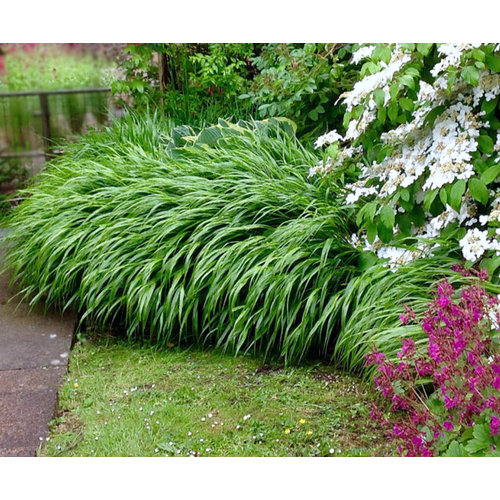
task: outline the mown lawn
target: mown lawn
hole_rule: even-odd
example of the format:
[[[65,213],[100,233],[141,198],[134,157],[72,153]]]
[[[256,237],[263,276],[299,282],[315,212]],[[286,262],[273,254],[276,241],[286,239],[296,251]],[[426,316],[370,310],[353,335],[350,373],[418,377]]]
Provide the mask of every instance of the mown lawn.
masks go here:
[[[377,398],[369,384],[329,367],[318,365],[286,368],[263,364],[261,360],[247,356],[234,357],[212,351],[179,350],[175,348],[161,351],[144,348],[107,336],[76,343],[71,357],[68,377],[60,392],[59,413],[51,425],[51,437],[40,447],[40,455],[51,456],[349,456],[383,455],[386,443],[377,426],[369,419],[369,402]]]

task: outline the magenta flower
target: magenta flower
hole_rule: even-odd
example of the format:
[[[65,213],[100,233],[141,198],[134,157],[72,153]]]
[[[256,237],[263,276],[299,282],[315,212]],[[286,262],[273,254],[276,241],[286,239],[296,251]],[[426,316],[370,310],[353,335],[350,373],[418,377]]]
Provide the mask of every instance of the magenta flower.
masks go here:
[[[449,306],[450,304],[450,298],[447,296],[443,295],[439,296],[439,297],[437,302],[438,306],[444,308]]]
[[[491,419],[490,427],[491,433],[491,435],[497,435],[500,427],[500,420],[497,416],[493,415]]]
[[[493,387],[498,390],[500,390],[500,375],[499,377],[495,377],[494,381],[493,382]]]
[[[452,422],[448,421],[444,421],[443,424],[443,426],[447,432],[451,432],[454,428],[454,426]]]
[[[405,456],[436,456],[443,439],[450,439],[443,432],[459,431],[458,440],[470,439],[459,433],[481,422],[489,422],[491,435],[498,435],[500,428],[500,357],[492,346],[491,319],[488,313],[488,307],[497,302],[497,298],[487,294],[479,281],[486,278],[484,273],[473,269],[460,271],[463,276],[471,280],[471,286],[463,287],[458,295],[449,282],[440,282],[437,292],[426,313],[420,318],[405,304],[406,313],[399,316],[404,325],[411,320],[421,325],[423,331],[427,334],[429,345],[427,352],[417,352],[415,340],[405,338],[397,355],[401,361],[393,361],[377,350],[366,356],[368,364],[377,366],[378,373],[374,380],[382,395],[391,400],[392,419],[388,420],[378,408],[370,413],[372,418],[382,425],[398,453]],[[441,403],[434,411],[427,407],[421,393],[422,378],[428,379],[425,383]]]

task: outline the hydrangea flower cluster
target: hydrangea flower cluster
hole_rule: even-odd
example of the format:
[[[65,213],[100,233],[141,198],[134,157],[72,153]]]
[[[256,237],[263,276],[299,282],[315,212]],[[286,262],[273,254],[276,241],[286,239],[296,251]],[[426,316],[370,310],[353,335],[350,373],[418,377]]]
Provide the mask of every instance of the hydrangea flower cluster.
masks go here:
[[[475,261],[484,256],[500,256],[500,117],[498,105],[500,93],[500,44],[398,44],[361,46],[353,55],[353,64],[364,62],[360,73],[365,75],[343,98],[347,111],[344,122],[346,131],[343,136],[334,129],[317,139],[316,147],[326,148],[324,160],[310,170],[310,175],[323,174],[355,164],[358,174],[356,180],[346,185],[346,203],[363,205],[372,203],[375,209],[364,212],[360,226],[365,230],[360,234],[367,249],[388,260],[392,267],[431,252],[437,238],[447,229],[447,237],[458,240],[465,260]],[[410,250],[396,245],[404,237],[416,238],[419,242]],[[391,208],[393,215],[388,217],[381,215],[385,207]]]
[[[434,456],[440,453],[477,455],[500,454],[500,438],[498,434],[500,418],[500,357],[498,349],[500,311],[498,297],[487,294],[479,282],[487,277],[485,272],[468,271],[461,268],[462,275],[470,277],[474,282],[457,293],[447,280],[439,283],[434,299],[424,317],[419,322],[410,307],[399,317],[403,324],[418,321],[428,337],[428,352],[420,352],[414,340],[408,338],[404,340],[396,362],[389,361],[384,354],[375,350],[367,356],[367,364],[376,366],[378,374],[373,379],[382,395],[390,400],[391,409],[394,413],[391,424],[378,406],[372,405],[372,417],[385,427],[399,454],[407,456]],[[427,399],[426,391],[430,386],[434,393]]]

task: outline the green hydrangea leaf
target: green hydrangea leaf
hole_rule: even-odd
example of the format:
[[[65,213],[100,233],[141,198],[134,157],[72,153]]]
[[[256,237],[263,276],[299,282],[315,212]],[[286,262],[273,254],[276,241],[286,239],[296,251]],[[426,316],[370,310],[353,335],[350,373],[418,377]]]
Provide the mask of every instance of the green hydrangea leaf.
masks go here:
[[[500,175],[500,163],[487,168],[483,173],[482,172],[481,179],[486,186],[496,180]]]
[[[486,205],[488,201],[489,197],[489,193],[488,189],[483,181],[479,178],[471,178],[468,183],[469,187],[469,191],[472,197],[484,205]]]
[[[466,188],[466,183],[464,179],[460,179],[455,182],[451,188],[448,202],[451,207],[459,213],[462,201],[462,197],[465,192]]]
[[[467,66],[462,70],[461,75],[464,80],[465,81],[471,85],[475,86],[478,85],[479,81],[479,73],[477,68],[473,66]]]
[[[485,60],[486,65],[493,71],[499,73],[500,71],[500,58],[494,55],[486,55]]]

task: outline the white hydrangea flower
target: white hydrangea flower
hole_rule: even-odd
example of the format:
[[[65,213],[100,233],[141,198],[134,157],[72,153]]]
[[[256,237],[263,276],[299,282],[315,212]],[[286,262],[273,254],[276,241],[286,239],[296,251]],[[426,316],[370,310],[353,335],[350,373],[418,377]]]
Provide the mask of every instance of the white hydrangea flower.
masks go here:
[[[338,134],[336,130],[333,130],[319,137],[318,138],[315,143],[314,147],[317,149],[325,145],[326,144],[330,144],[337,141],[343,141],[343,137],[339,134]]]
[[[412,113],[412,119],[381,135],[381,141],[390,147],[389,152],[380,162],[375,161],[360,166],[359,181],[347,187],[350,191],[346,197],[347,204],[356,203],[360,197],[374,195],[383,199],[393,194],[400,188],[408,188],[417,182],[419,187],[414,201],[421,206],[428,191],[440,189],[460,179],[466,181],[477,174],[473,162],[473,154],[478,151],[478,139],[482,129],[490,129],[491,124],[483,118],[485,114],[480,108],[481,103],[500,97],[500,76],[486,69],[479,71],[479,84],[473,86],[458,77],[448,89],[448,68],[461,66],[463,53],[482,44],[442,44],[437,47],[440,59],[431,72],[436,78],[433,83],[418,82],[419,89]],[[463,195],[459,214],[447,204],[444,211],[436,217],[426,212],[427,223],[421,228],[411,230],[422,242],[415,251],[384,245],[376,238],[372,246],[365,243],[365,250],[373,251],[387,260],[392,269],[431,250],[436,244],[431,240],[438,236],[445,227],[454,222],[469,228],[460,245],[465,258],[475,261],[490,249],[500,254],[500,229],[496,230],[496,238],[488,238],[488,232],[473,227],[478,223],[483,226],[500,220],[500,189],[496,193],[490,190],[491,210],[487,215],[479,215],[477,205],[467,192]],[[388,64],[380,63],[381,70],[365,77],[354,85],[353,90],[342,96],[349,112],[362,103],[364,107],[361,117],[349,121],[344,139],[335,131],[330,132],[333,139],[353,142],[360,138],[377,117],[378,108],[373,97],[374,90],[381,89],[385,92],[385,106],[390,100],[389,85],[393,82],[396,75],[410,60],[411,56],[396,45]],[[310,174],[327,173],[348,159],[363,152],[362,146],[341,149],[335,161],[331,160],[312,168]],[[444,109],[431,125],[427,125],[426,118],[430,110],[443,105]],[[491,161],[500,162],[500,131],[498,131]],[[357,62],[373,53],[367,47],[361,47],[353,57]],[[327,143],[330,135],[326,134],[316,141],[320,146]],[[404,212],[403,207],[397,207],[399,212]]]
[[[359,48],[357,51],[353,53],[352,58],[352,63],[355,64],[359,63],[362,59],[364,59],[369,58],[372,54],[376,46],[372,45],[367,45],[369,46],[364,46]]]
[[[359,200],[359,198],[377,193],[378,189],[375,187],[359,187],[354,185],[345,186],[348,188],[352,188],[353,191],[347,195],[345,201],[347,205],[352,204]]]
[[[494,146],[494,151],[496,152],[500,152],[500,131],[497,131],[497,135],[496,142]]]
[[[473,262],[483,255],[486,250],[489,249],[490,244],[487,231],[482,231],[476,228],[468,230],[466,234],[459,242],[464,258]]]
[[[351,245],[355,248],[359,247],[363,244],[362,243],[360,239],[356,233],[353,233],[349,241]]]
[[[352,111],[353,108],[359,104],[376,89],[381,88],[391,83],[395,74],[407,63],[411,60],[411,56],[402,52],[399,46],[396,46],[389,63],[380,62],[382,69],[378,72],[367,76],[356,83],[351,91],[343,94],[344,102],[347,106],[347,111]]]
[[[441,59],[439,63],[437,63],[431,71],[432,76],[436,77],[441,73],[446,70],[450,67],[458,67],[460,64],[462,55],[468,44],[441,44],[438,48],[438,52],[446,57]]]
[[[407,264],[412,261],[417,257],[421,256],[422,252],[418,251],[414,251],[407,249],[391,246],[385,246],[380,248],[377,252],[378,257],[382,259],[388,258],[388,265],[394,273],[401,265]]]
[[[325,175],[329,173],[332,170],[333,166],[333,162],[331,158],[327,156],[327,159],[323,162],[318,163],[316,166],[310,168],[309,171],[308,178],[310,178],[318,174]]]

